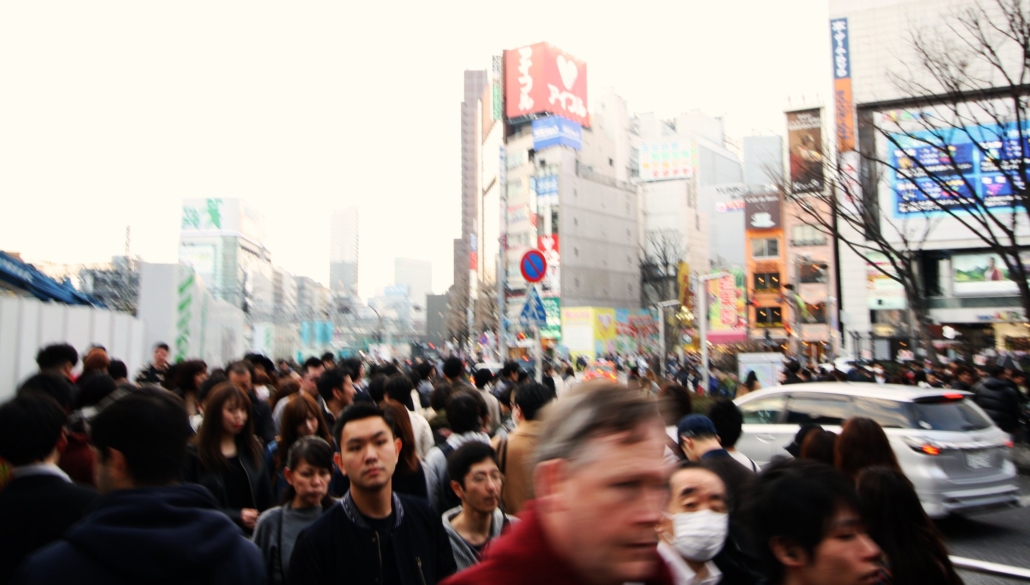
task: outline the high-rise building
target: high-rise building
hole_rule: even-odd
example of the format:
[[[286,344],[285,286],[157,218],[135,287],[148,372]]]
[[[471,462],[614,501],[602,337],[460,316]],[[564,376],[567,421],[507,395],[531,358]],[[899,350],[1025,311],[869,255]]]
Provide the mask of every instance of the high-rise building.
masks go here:
[[[334,296],[351,297],[356,297],[358,293],[359,245],[359,212],[357,207],[350,207],[342,210],[335,210],[332,215],[331,226],[330,259],[330,289]]]
[[[395,263],[395,285],[406,287],[409,297],[414,304],[424,308],[426,301],[426,296],[432,293],[432,262],[405,258],[396,258]]]
[[[477,218],[480,210],[479,175],[480,117],[481,106],[480,100],[487,85],[487,70],[465,70],[464,75],[464,98],[460,106],[461,142],[461,205],[461,239],[454,242],[455,247],[453,273],[453,282],[461,298],[456,299],[463,307],[467,307],[469,298],[470,270],[475,270],[478,253],[475,249],[478,232]]]

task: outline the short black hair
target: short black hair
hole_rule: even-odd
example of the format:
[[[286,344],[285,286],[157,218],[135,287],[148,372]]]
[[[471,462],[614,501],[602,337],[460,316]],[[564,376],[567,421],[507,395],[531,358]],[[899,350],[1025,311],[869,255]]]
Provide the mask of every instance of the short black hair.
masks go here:
[[[318,392],[322,399],[326,401],[333,399],[333,391],[343,387],[345,378],[350,375],[346,372],[338,368],[328,368],[319,377],[316,382]]]
[[[403,405],[409,410],[414,410],[414,406],[411,394],[414,387],[410,379],[401,373],[388,378],[385,384],[384,392],[390,399]]]
[[[800,547],[810,556],[824,539],[836,514],[843,509],[849,509],[858,514],[861,508],[853,485],[832,467],[819,462],[792,459],[774,463],[762,471],[755,481],[748,513],[755,544],[766,567],[766,575],[772,583],[782,582],[783,570],[771,547],[771,541],[777,537]]]
[[[321,359],[322,362],[329,361],[331,361],[335,363],[335,355],[331,352],[326,352],[322,354]]]
[[[450,379],[455,379],[459,377],[464,373],[465,367],[461,359],[456,357],[450,357],[445,360],[442,368],[444,376]]]
[[[459,483],[464,490],[465,487],[465,478],[472,466],[489,459],[498,465],[497,455],[491,445],[477,440],[472,440],[462,445],[450,454],[447,460],[447,471],[450,479]]]
[[[428,362],[424,362],[419,364],[414,368],[420,380],[428,380],[431,376],[434,370],[434,366]]]
[[[79,359],[78,353],[73,346],[65,343],[47,345],[37,353],[36,362],[40,370],[46,370],[63,367],[65,364],[69,364],[73,367],[78,363]]]
[[[308,370],[313,368],[324,367],[323,361],[316,357],[310,357],[305,360],[301,369],[303,374],[306,374]]]
[[[158,389],[145,388],[113,401],[92,418],[90,432],[91,443],[98,451],[99,461],[106,458],[108,449],[116,450],[124,454],[129,474],[137,486],[157,486],[168,485],[178,479],[186,459],[188,440],[193,433],[183,401],[172,393]]]
[[[20,395],[32,392],[38,392],[49,396],[69,413],[72,409],[75,398],[75,388],[65,377],[54,374],[47,374],[41,373],[33,376],[24,381],[19,388],[17,394]]]
[[[240,360],[230,364],[226,369],[226,374],[236,373],[241,374],[245,371],[250,374],[252,381],[255,375],[254,365],[250,362],[245,360]]]
[[[216,371],[200,385],[195,394],[195,399],[197,403],[203,403],[206,399],[211,390],[220,384],[228,381],[228,378],[223,374]]]
[[[378,417],[383,419],[393,436],[397,436],[392,415],[389,410],[384,410],[373,404],[365,402],[356,402],[343,410],[335,422],[333,429],[333,438],[342,452],[344,446],[342,440],[342,432],[348,423],[369,418]]]
[[[507,377],[515,373],[519,373],[521,369],[520,366],[517,362],[509,361],[505,362],[499,374],[503,377]]]
[[[78,385],[79,391],[77,407],[80,409],[97,405],[117,389],[117,385],[112,377],[108,374],[97,371],[88,374],[79,379]]]
[[[543,384],[532,382],[521,385],[514,390],[514,403],[521,409],[522,413],[526,420],[536,420],[540,410],[556,398],[555,390]]]
[[[53,399],[39,392],[31,392],[19,395],[0,406],[0,457],[16,467],[27,465],[41,461],[54,450],[68,418],[63,408]]]
[[[385,387],[387,376],[384,374],[379,373],[372,376],[366,389],[371,399],[377,404],[383,401],[385,392]]]
[[[163,342],[159,342],[155,344],[153,349],[156,351],[158,349],[165,349],[163,350],[168,351],[170,350],[169,345]]]
[[[479,404],[469,391],[459,391],[452,395],[446,406],[446,418],[451,431],[456,434],[462,434],[481,430],[483,422],[483,415]]]
[[[351,373],[352,377],[356,378],[359,374],[363,364],[360,358],[352,357],[344,360],[343,364]]]
[[[999,378],[1005,374],[1006,368],[1003,366],[996,364],[994,364],[987,367],[986,371],[989,377]]]
[[[486,368],[480,368],[474,372],[474,381],[475,385],[478,389],[482,389],[493,380],[494,377],[492,372]]]
[[[107,369],[109,375],[116,380],[128,377],[128,370],[126,365],[123,361],[115,359],[111,361]]]
[[[742,433],[743,416],[739,408],[729,399],[721,398],[713,402],[709,408],[707,415],[715,426],[723,448],[734,448]]]

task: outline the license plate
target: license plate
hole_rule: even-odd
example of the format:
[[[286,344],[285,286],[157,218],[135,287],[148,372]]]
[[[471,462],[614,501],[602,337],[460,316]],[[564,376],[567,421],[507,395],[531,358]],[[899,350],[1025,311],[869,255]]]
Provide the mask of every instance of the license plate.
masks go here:
[[[991,465],[991,459],[989,451],[970,451],[965,454],[967,466],[971,469],[980,469],[989,468]]]

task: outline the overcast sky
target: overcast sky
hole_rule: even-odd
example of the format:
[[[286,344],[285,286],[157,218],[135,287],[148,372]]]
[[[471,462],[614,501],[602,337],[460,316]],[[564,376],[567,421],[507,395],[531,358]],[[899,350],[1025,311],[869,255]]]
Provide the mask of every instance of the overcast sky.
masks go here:
[[[613,86],[635,111],[671,116],[694,108],[725,117],[729,135],[784,133],[783,108],[828,100],[831,83],[827,2],[815,0],[568,2],[559,0],[488,2],[229,2],[217,1],[73,1],[0,2],[0,250],[21,252],[27,259],[68,263],[101,262],[123,252],[125,226],[132,226],[133,253],[153,262],[176,262],[182,198],[242,197],[265,216],[272,261],[292,272],[328,282],[330,210],[351,205],[360,206],[360,282],[363,297],[392,282],[395,256],[433,261],[435,290],[442,293],[452,281],[452,240],[460,235],[460,110],[463,70],[489,67],[491,55],[525,44],[546,40],[587,62],[589,90]]]

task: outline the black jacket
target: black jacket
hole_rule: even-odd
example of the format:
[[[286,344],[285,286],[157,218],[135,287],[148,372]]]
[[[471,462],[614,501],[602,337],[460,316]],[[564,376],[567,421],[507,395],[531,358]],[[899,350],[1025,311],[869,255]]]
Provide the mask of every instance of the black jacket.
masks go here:
[[[218,511],[209,493],[201,487],[192,485],[169,486],[115,491],[101,499],[91,513],[65,533],[60,540],[30,556],[16,580],[17,584],[64,583],[79,585],[106,584],[177,584],[181,583],[264,584],[267,579],[261,554],[257,547],[240,534],[239,530]]]
[[[274,441],[278,431],[275,426],[270,405],[265,401],[260,399],[252,389],[249,395],[251,402],[251,411],[250,415],[254,423],[254,433],[262,441],[263,447]]]
[[[65,530],[84,516],[89,508],[100,496],[96,491],[73,484],[56,475],[40,474],[14,478],[0,493],[0,584],[8,583],[14,572],[30,553],[57,540]]]
[[[182,475],[182,481],[203,486],[212,494],[219,509],[235,523],[243,529],[241,510],[229,507],[224,476],[221,470],[209,469],[203,465],[195,448],[191,444],[187,463]],[[255,466],[248,453],[240,449],[239,458],[250,482],[251,497],[257,511],[263,511],[274,506],[274,501],[270,479],[263,463],[260,459]]]
[[[1021,401],[1019,390],[1009,381],[991,377],[986,377],[977,382],[972,390],[975,394],[974,401],[989,415],[996,425],[1004,431],[1011,433],[1015,431],[1018,425]]]
[[[334,584],[344,583],[369,584],[380,582],[383,571],[381,564],[380,535],[363,520],[348,492],[341,502],[303,531],[298,538],[290,562],[289,583],[303,585]],[[440,518],[425,500],[394,493],[393,500],[395,522],[390,540],[400,581],[405,585],[433,585],[457,571],[449,539]]]

